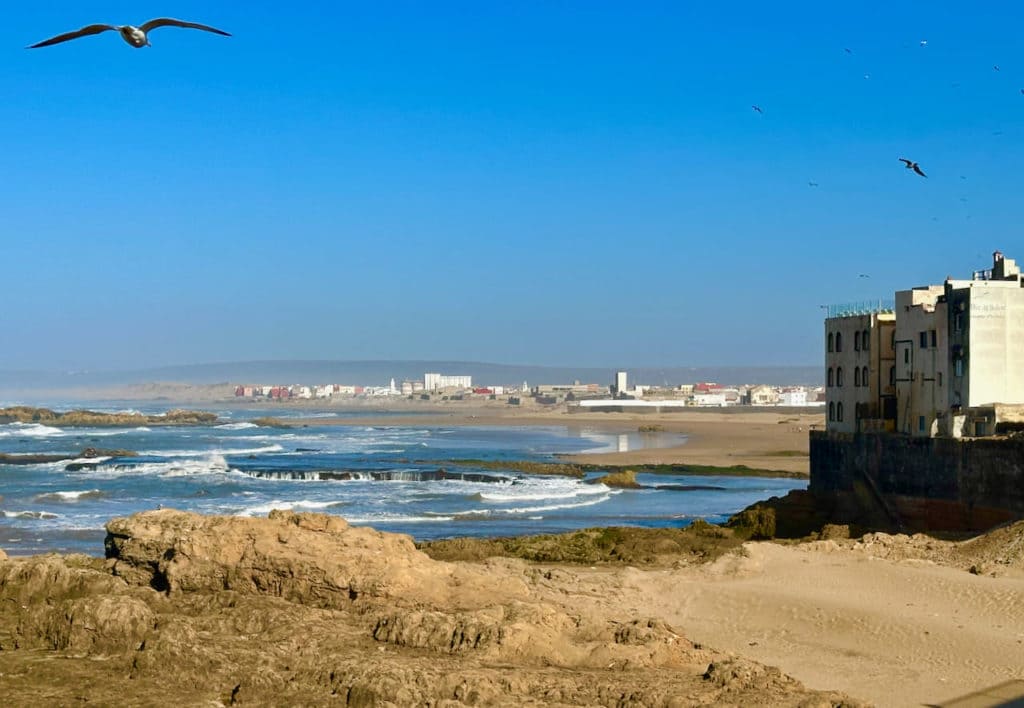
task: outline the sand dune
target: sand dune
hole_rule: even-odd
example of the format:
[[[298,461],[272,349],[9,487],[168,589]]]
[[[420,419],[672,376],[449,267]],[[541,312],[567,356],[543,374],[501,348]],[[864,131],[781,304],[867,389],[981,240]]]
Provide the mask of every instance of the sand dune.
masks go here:
[[[885,707],[936,704],[1008,679],[1024,677],[1024,582],[1018,577],[979,576],[929,561],[881,559],[856,544],[823,541],[799,546],[785,546],[767,543],[745,544],[743,555],[722,557],[711,566],[663,572],[628,570],[622,582],[627,594],[636,592],[635,604],[680,628],[692,639],[775,666],[812,688],[834,688]]]

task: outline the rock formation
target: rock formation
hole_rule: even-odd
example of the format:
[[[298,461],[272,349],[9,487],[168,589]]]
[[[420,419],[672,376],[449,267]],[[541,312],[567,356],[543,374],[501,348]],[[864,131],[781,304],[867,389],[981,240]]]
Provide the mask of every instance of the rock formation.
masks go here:
[[[629,617],[623,591],[600,572],[534,566],[518,559],[498,558],[476,564],[435,561],[415,548],[410,537],[351,527],[337,516],[272,511],[269,518],[212,517],[161,509],[109,522],[105,560],[79,556],[0,559],[0,669],[9,704],[68,703],[86,699],[95,703],[229,704],[292,705],[557,705],[676,706],[706,704],[751,705],[855,705],[842,695],[810,691],[779,671],[691,644],[683,632],[658,619]]]

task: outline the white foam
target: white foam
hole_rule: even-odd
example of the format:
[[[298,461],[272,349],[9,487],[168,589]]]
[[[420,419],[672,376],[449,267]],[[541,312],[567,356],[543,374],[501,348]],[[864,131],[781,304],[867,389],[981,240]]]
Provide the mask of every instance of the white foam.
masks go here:
[[[65,432],[61,429],[35,423],[22,423],[16,422],[0,426],[0,437],[46,437],[62,435]]]
[[[509,514],[535,514],[552,511],[585,507],[603,503],[609,500],[615,492],[605,491],[604,495],[598,498],[574,503],[495,509],[496,508],[480,509],[454,512],[454,516],[492,515]]]
[[[319,501],[302,500],[292,501],[274,500],[270,502],[246,508],[236,514],[240,516],[253,516],[263,514],[267,514],[273,510],[322,509],[344,504],[341,500]]]
[[[0,510],[0,517],[7,518],[30,519],[38,519],[43,520],[58,519],[60,515],[49,512],[41,511],[14,511]]]
[[[164,457],[169,458],[192,457],[215,455],[223,456],[230,455],[245,455],[278,452],[285,450],[282,446],[277,444],[272,445],[252,448],[232,449],[213,449],[205,450],[201,449],[181,450],[156,450],[140,451],[138,456]]]
[[[40,494],[39,497],[43,497],[51,499],[72,502],[77,501],[84,496],[88,495],[95,496],[101,494],[100,489],[91,489],[93,490],[70,491],[57,491]]]
[[[215,429],[230,430],[240,430],[256,428],[259,427],[255,424],[250,422],[239,422],[235,423],[229,423],[215,426]]]

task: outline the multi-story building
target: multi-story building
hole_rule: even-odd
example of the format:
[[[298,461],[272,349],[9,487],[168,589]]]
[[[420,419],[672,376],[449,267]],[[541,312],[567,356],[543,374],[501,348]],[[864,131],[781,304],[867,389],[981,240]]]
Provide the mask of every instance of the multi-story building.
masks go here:
[[[468,389],[472,388],[472,376],[446,375],[438,373],[424,373],[424,387],[426,391],[435,391],[452,388],[459,389]]]
[[[833,432],[859,432],[887,430],[918,437],[991,435],[1000,419],[1019,423],[1024,417],[1024,299],[1024,280],[1017,264],[997,251],[993,255],[993,268],[975,272],[970,280],[947,279],[942,285],[932,285],[896,292],[894,308],[832,307],[825,322],[827,430]]]
[[[893,358],[892,350],[895,319],[891,303],[880,302],[830,306],[825,324],[826,359],[826,430],[838,432],[855,432],[860,430],[893,427],[895,415],[895,388],[891,370]]]

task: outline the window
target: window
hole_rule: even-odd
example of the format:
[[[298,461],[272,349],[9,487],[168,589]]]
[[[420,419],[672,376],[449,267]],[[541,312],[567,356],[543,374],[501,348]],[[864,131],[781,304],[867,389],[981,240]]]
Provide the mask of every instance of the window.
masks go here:
[[[834,340],[834,336],[832,332],[829,332],[827,339],[827,352],[833,352]]]
[[[930,346],[933,348],[937,347],[937,333],[934,329],[930,331]]]
[[[837,332],[835,338],[835,352],[842,352],[842,334],[839,332]]]
[[[895,366],[891,366],[889,372],[889,385],[891,386],[895,385],[896,379],[896,371]]]
[[[838,402],[836,406],[836,419],[839,423],[843,421],[843,402]]]
[[[832,401],[828,405],[828,417],[829,421],[835,421],[835,405]]]
[[[861,335],[860,331],[856,331],[854,339],[854,347],[855,351],[860,351],[861,347]]]
[[[928,334],[925,330],[919,333],[920,348],[924,349],[928,348]]]
[[[855,366],[854,371],[854,387],[860,387],[861,383],[860,378],[860,368]]]
[[[827,372],[827,386],[832,388],[834,379],[833,378],[833,369],[830,367]]]
[[[842,367],[837,367],[836,372],[836,387],[843,387],[843,371]]]
[[[953,317],[953,328],[955,332],[959,332],[963,330],[963,313],[959,311],[955,311]]]
[[[942,387],[942,372],[938,372],[937,375],[937,383],[938,387]]]
[[[868,367],[862,367],[861,378],[861,385],[865,387],[869,385],[868,371]]]
[[[964,362],[963,358],[956,358],[954,361],[954,373],[955,377],[962,377],[964,374]]]
[[[861,341],[862,349],[866,351],[869,350],[869,345],[870,341],[869,330],[864,330],[862,334]]]
[[[905,349],[904,350],[904,363],[909,365],[910,361],[910,351],[909,347]]]
[[[924,432],[926,428],[926,420],[925,416],[921,415],[918,419],[918,432]]]

